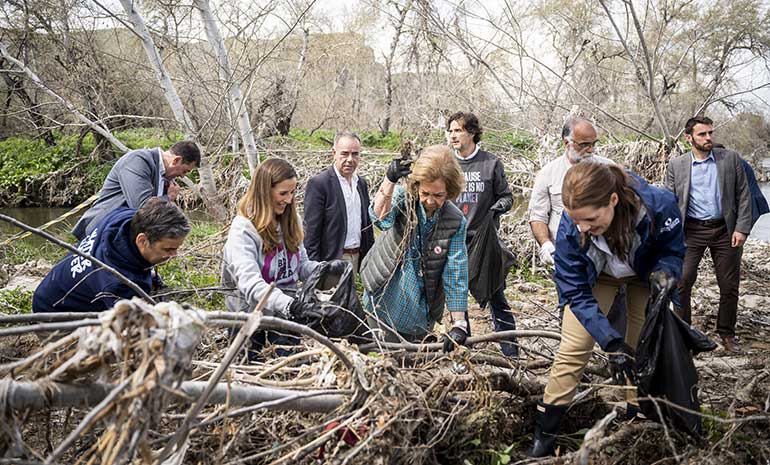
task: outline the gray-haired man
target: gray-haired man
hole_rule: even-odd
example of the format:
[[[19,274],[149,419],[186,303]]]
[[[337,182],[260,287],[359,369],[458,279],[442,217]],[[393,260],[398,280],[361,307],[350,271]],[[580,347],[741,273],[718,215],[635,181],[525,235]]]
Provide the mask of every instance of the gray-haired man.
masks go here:
[[[331,166],[308,180],[305,190],[304,207],[304,243],[310,260],[319,261],[328,261],[336,259],[343,259],[351,262],[356,272],[364,257],[374,243],[374,236],[368,212],[370,202],[367,181],[356,173],[360,161],[362,146],[359,136],[350,132],[340,132],[335,135],[332,153],[333,162]]]
[[[540,248],[539,258],[545,265],[553,266],[553,254],[555,250],[555,241],[563,208],[561,191],[563,181],[567,171],[572,165],[589,158],[606,163],[613,163],[609,159],[593,154],[598,136],[597,130],[592,122],[586,118],[580,117],[571,117],[566,120],[562,130],[562,139],[565,150],[563,155],[546,164],[538,173],[535,179],[529,205],[529,220],[532,233]]]

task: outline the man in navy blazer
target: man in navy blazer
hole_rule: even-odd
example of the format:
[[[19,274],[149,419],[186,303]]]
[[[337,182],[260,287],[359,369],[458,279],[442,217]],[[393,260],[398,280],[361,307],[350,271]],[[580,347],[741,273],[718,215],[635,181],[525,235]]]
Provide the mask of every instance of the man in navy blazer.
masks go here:
[[[374,243],[374,236],[368,210],[370,201],[367,182],[356,174],[361,154],[361,141],[359,136],[350,132],[340,132],[335,135],[332,151],[333,164],[319,174],[309,179],[305,188],[304,209],[304,244],[310,259],[316,261],[326,261],[336,259],[343,259],[352,263],[355,270],[359,269],[360,262]]]

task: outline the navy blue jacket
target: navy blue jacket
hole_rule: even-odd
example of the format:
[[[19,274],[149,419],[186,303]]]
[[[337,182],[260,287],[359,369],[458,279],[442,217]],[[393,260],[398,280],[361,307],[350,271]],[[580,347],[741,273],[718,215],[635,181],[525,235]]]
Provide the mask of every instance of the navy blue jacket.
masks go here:
[[[746,175],[751,197],[751,203],[752,209],[751,222],[752,228],[762,214],[770,213],[770,208],[766,200],[756,179],[755,173],[749,163],[745,160],[741,159]]]
[[[623,340],[623,336],[613,329],[594,298],[592,290],[603,267],[602,254],[597,254],[589,239],[584,247],[580,247],[580,233],[565,209],[562,215],[556,241],[555,264],[555,278],[561,306],[569,304],[572,312],[588,332],[604,350],[612,340]],[[629,173],[635,182],[633,187],[646,209],[646,214],[638,221],[635,231],[637,248],[629,253],[630,264],[639,278],[646,282],[651,272],[659,270],[665,271],[680,280],[685,250],[683,227],[677,202],[673,193],[668,190],[651,186],[641,178]]]
[[[84,312],[101,311],[111,308],[117,300],[132,297],[137,294],[109,272],[100,268],[95,270],[95,264],[84,258],[70,253],[51,270],[35,291],[32,304],[33,312]],[[78,245],[78,249],[91,255],[116,269],[127,278],[149,293],[152,285],[151,270],[152,264],[143,258],[135,244],[130,237],[130,222],[136,210],[127,208],[119,208],[106,216]]]

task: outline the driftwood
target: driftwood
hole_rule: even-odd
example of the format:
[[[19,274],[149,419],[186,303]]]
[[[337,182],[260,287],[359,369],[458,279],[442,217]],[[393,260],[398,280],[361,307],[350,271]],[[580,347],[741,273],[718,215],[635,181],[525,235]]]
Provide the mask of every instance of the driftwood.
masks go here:
[[[205,404],[226,404],[237,406],[251,406],[267,402],[277,402],[264,408],[270,410],[293,410],[305,412],[330,412],[338,408],[350,397],[349,393],[331,394],[326,391],[298,391],[283,389],[221,383],[214,386],[206,400]],[[7,407],[13,410],[38,410],[59,407],[76,407],[87,408],[96,406],[106,398],[117,386],[113,384],[95,383],[77,385],[53,382],[18,382],[5,380],[0,383],[8,383],[4,388],[8,393],[5,400]],[[207,382],[189,381],[181,384],[176,390],[178,401],[184,403],[201,399],[207,386]]]

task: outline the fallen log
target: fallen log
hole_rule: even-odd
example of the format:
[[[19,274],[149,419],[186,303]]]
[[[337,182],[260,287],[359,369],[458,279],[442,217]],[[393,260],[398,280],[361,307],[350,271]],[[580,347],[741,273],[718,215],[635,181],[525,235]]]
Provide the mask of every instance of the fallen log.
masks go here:
[[[37,410],[50,408],[73,407],[89,408],[98,405],[117,385],[106,383],[96,383],[77,385],[53,382],[37,382],[4,380],[0,384],[6,383],[6,406],[12,410]],[[339,395],[313,391],[304,391],[220,383],[214,387],[207,401],[208,404],[223,404],[247,406],[287,399],[284,403],[267,406],[267,410],[290,410],[304,412],[328,412],[333,411],[349,399],[349,391],[341,391]],[[196,381],[186,381],[176,391],[186,396],[180,396],[180,402],[188,402],[198,400],[205,388],[208,382]]]

